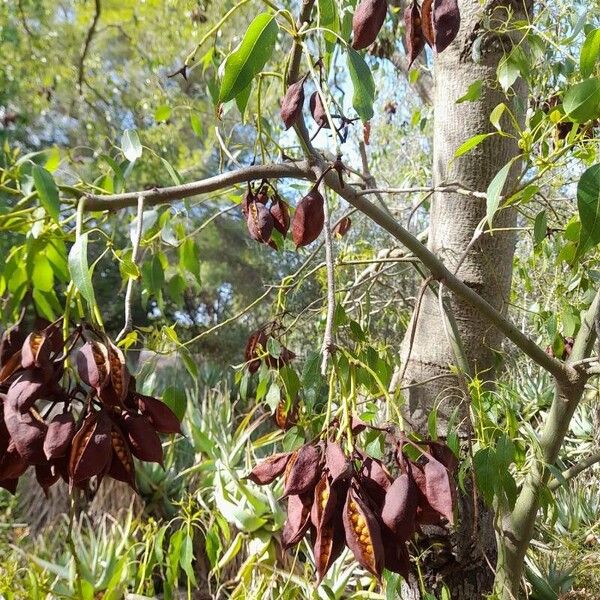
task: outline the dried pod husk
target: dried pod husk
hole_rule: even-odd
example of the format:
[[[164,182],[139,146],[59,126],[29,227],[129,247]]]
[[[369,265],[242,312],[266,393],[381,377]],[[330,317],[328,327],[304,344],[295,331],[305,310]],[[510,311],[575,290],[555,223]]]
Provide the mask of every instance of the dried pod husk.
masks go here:
[[[320,192],[314,187],[298,204],[292,222],[292,237],[293,241],[297,247],[305,246],[313,242],[319,237],[324,225],[324,199]]]
[[[344,217],[333,227],[332,234],[336,237],[343,237],[349,230],[351,226],[351,221],[350,217]]]
[[[277,453],[264,460],[253,468],[253,469],[247,477],[250,480],[259,485],[265,485],[270,483],[282,474],[283,474],[292,455],[291,451],[284,453]]]
[[[353,32],[353,38],[352,47],[357,50],[363,49],[372,44],[375,40],[384,23],[387,11],[387,0],[361,0],[355,11],[352,24]]]
[[[281,399],[278,403],[273,415],[275,422],[279,428],[286,431],[298,423],[298,405],[295,401],[288,409],[285,400]]]
[[[273,217],[267,208],[262,203],[255,201],[248,206],[247,226],[250,236],[253,240],[267,244],[270,240],[274,225],[274,221]]]
[[[12,440],[17,451],[29,465],[42,464],[46,459],[43,450],[44,439],[47,431],[47,426],[36,411],[31,408],[26,412],[23,413],[15,409],[9,404],[5,404],[4,409],[4,417],[7,430]]]
[[[379,579],[384,566],[384,548],[382,543],[380,526],[375,515],[360,496],[353,486],[348,491],[343,512],[343,520],[346,542],[358,562],[366,569]]]
[[[419,497],[418,493],[418,489],[409,470],[399,476],[387,490],[384,504],[381,513],[381,518],[383,522],[395,535],[399,539],[403,541],[407,541],[414,535],[416,528],[416,515]]]
[[[251,188],[249,181],[248,183],[248,187],[242,199],[241,205],[243,217],[247,219],[248,214],[249,210],[249,206],[256,201],[256,197],[253,192]]]
[[[84,383],[97,390],[102,389],[109,380],[110,372],[110,366],[108,350],[104,344],[94,341],[88,341],[78,350],[76,361],[79,377]]]
[[[423,465],[412,463],[411,466],[411,471],[419,492],[419,498],[416,519],[418,524],[423,525],[430,525],[443,526],[443,522],[441,516],[429,503],[426,493],[426,484]]]
[[[293,360],[296,356],[294,352],[283,346],[282,346],[278,357],[275,357],[269,354],[265,358],[266,363],[270,368],[279,369],[281,368]]]
[[[298,120],[302,112],[305,97],[304,92],[304,84],[306,76],[300,80],[290,85],[287,90],[281,104],[280,114],[286,130],[293,126]]]
[[[425,40],[422,29],[421,16],[421,12],[416,0],[414,0],[411,4],[407,6],[404,12],[404,18],[406,34],[405,35],[408,59],[408,68],[410,69],[414,61],[425,47]]]
[[[48,389],[45,373],[42,370],[34,368],[28,368],[19,374],[13,382],[7,392],[6,399],[6,403],[20,412],[27,412],[33,405],[36,401],[44,396]]]
[[[432,458],[430,458],[424,467],[425,487],[425,494],[431,507],[448,520],[451,525],[454,521],[454,510],[455,488],[448,470],[442,463]]]
[[[130,374],[128,370],[123,352],[115,345],[110,342],[107,345],[108,355],[110,366],[110,382],[115,396],[119,403],[123,403],[129,391]]]
[[[246,344],[245,355],[246,366],[251,374],[255,373],[260,368],[261,360],[259,357],[261,352],[265,350],[268,337],[263,330],[259,329],[251,333]]]
[[[42,368],[48,368],[50,361],[51,343],[47,336],[44,332],[33,332],[28,335],[23,344],[21,352],[21,363],[23,368],[26,369],[33,367]]]
[[[433,4],[433,0],[423,0],[421,7],[421,22],[422,32],[426,42],[431,47],[435,46],[434,45],[433,12],[432,14]]]
[[[12,355],[4,365],[0,369],[0,384],[6,383],[11,377],[21,369],[21,350],[19,349],[16,353]]]
[[[15,479],[4,479],[0,480],[0,488],[2,488],[6,490],[13,495],[17,494],[16,493],[18,482],[18,478],[13,478]]]
[[[75,434],[76,426],[74,418],[71,412],[65,412],[55,416],[49,424],[44,441],[43,448],[45,456],[49,460],[55,459],[66,455],[72,440]]]
[[[434,0],[433,4],[432,13],[434,40],[434,48],[439,53],[443,52],[452,42],[456,37],[459,31],[461,18],[457,0]]]
[[[337,523],[335,519],[323,524],[317,528],[316,533],[315,541],[313,549],[318,577],[317,583],[319,584],[323,579],[333,563],[340,555],[344,546],[344,538],[342,531],[341,523]]]
[[[6,365],[10,358],[20,351],[26,338],[21,320],[13,326],[4,331],[0,339],[0,366]]]
[[[309,493],[304,495],[290,495],[287,500],[287,517],[283,529],[281,537],[282,546],[286,550],[295,545],[303,538],[310,525],[312,498]]]
[[[450,447],[443,443],[430,441],[428,444],[431,455],[448,469],[449,473],[454,476],[457,472],[459,464],[458,459]]]
[[[408,580],[410,568],[410,560],[407,546],[405,542],[399,542],[397,538],[391,530],[384,524],[380,522],[382,542],[384,547],[384,565],[386,569],[399,574],[403,576],[405,580]]]
[[[167,434],[181,434],[181,425],[179,419],[167,405],[159,399],[134,392],[134,396],[135,402],[140,411],[150,422],[157,432]]]
[[[59,473],[54,469],[50,463],[45,463],[35,466],[35,474],[37,482],[41,486],[45,496],[48,498],[48,489],[57,482],[59,478]]]
[[[317,447],[311,444],[307,444],[300,448],[295,456],[293,463],[288,471],[286,471],[284,493],[284,497],[290,495],[299,495],[307,493],[314,488],[321,475],[321,452]]]
[[[278,196],[276,196],[269,210],[273,220],[274,228],[285,237],[287,235],[290,225],[289,205]]]
[[[17,450],[15,443],[11,440],[6,450],[0,458],[0,480],[17,480],[27,469],[29,465],[25,459],[21,456]]]
[[[331,479],[331,483],[334,484],[349,479],[352,473],[352,466],[350,461],[339,444],[335,442],[329,442],[328,440],[325,450],[325,468],[328,472]]]
[[[392,483],[393,479],[386,467],[379,461],[371,457],[365,457],[359,473],[359,480],[362,488],[365,493],[377,508],[379,511],[383,507],[387,491]]]
[[[265,205],[268,203],[269,199],[268,189],[267,185],[262,185],[259,190],[255,197],[255,201],[259,203],[260,204]]]
[[[325,109],[318,91],[314,91],[310,97],[309,102],[309,107],[311,115],[316,124],[321,128],[329,129],[330,126]]]
[[[92,477],[104,474],[109,465],[112,458],[112,449],[110,432],[113,425],[104,411],[98,411],[90,414],[85,418],[81,427],[72,440],[68,466],[69,477],[72,484],[78,484]]]
[[[129,446],[121,430],[113,423],[111,430],[112,459],[107,474],[108,476],[128,484],[134,489],[136,489],[135,482],[135,467]]]
[[[122,415],[122,426],[131,450],[132,454],[140,460],[162,464],[163,460],[163,455],[162,444],[155,430],[148,419],[141,415],[132,414],[128,411],[124,411]]]
[[[334,515],[338,502],[338,494],[330,479],[328,473],[324,472],[315,487],[313,503],[311,510],[311,522],[317,529],[330,522]]]

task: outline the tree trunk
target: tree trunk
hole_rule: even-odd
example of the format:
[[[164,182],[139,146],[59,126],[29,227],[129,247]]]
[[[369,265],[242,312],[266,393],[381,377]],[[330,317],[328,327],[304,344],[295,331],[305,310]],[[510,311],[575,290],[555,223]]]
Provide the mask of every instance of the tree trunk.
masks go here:
[[[526,90],[522,82],[516,83],[508,97],[497,83],[496,69],[511,39],[487,32],[482,38],[484,17],[506,21],[509,8],[524,17],[523,1],[497,0],[483,4],[476,0],[459,0],[461,23],[459,35],[452,45],[434,60],[434,131],[433,186],[456,183],[462,188],[484,192],[498,171],[519,153],[516,142],[509,137],[492,136],[458,159],[453,159],[456,149],[474,135],[495,131],[489,120],[491,110],[503,102],[518,116],[526,104]],[[486,199],[456,193],[436,193],[432,201],[428,247],[468,285],[500,311],[505,312],[510,291],[515,237],[512,231],[499,231],[482,235],[473,243],[474,233],[486,215]],[[438,432],[442,437],[447,433],[448,421],[458,406],[458,428],[464,439],[470,435],[469,402],[449,368],[458,362],[446,334],[437,296],[429,290],[423,296],[418,314],[416,310],[403,345],[404,385],[413,384],[405,393],[407,421],[418,431],[426,432],[428,415],[434,407],[437,411]],[[491,590],[496,549],[491,514],[478,502],[478,511],[474,510],[472,497],[468,495],[459,502],[460,519],[457,531],[436,546],[442,565],[430,560],[424,564],[426,581],[434,588],[442,579],[456,599],[480,599]],[[484,382],[493,382],[496,353],[502,342],[501,335],[469,304],[449,295],[451,309],[471,372]],[[513,210],[501,210],[493,220],[494,228],[511,228],[516,224]],[[455,103],[477,81],[483,82],[481,96],[475,101]],[[514,181],[520,165],[515,164],[508,179],[506,190]],[[436,565],[431,573],[426,565],[430,562]],[[504,129],[511,128],[508,120],[502,122]]]

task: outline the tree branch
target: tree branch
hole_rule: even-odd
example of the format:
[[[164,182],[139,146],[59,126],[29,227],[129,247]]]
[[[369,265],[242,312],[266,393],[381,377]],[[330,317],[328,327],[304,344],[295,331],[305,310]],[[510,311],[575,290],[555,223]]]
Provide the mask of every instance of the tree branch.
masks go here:
[[[85,67],[85,62],[101,13],[101,5],[100,0],[94,0],[95,4],[95,12],[85,38],[78,64],[78,75],[77,86],[80,96],[82,93],[82,88],[85,77],[84,69]]]
[[[561,479],[555,479],[548,484],[548,488],[552,491],[554,491],[566,482],[575,477],[583,471],[592,466],[600,462],[600,451],[599,451],[583,459],[564,471],[563,470]]]

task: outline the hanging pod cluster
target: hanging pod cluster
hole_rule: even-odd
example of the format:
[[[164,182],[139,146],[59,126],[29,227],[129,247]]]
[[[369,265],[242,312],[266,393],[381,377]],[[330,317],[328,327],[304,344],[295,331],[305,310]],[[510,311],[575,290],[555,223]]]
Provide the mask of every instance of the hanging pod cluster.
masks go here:
[[[103,333],[78,327],[65,341],[60,321],[22,336],[18,334],[20,325],[4,333],[0,347],[0,486],[14,493],[20,476],[30,467],[34,467],[37,480],[45,492],[60,478],[79,488],[88,488],[92,478],[96,478],[98,484],[105,475],[135,486],[135,466],[133,455],[141,460],[162,463],[162,445],[157,433],[180,433],[180,423],[171,410],[158,399],[140,394],[136,390],[135,381],[128,371],[123,354]],[[76,351],[78,381],[64,375],[65,359]],[[81,341],[82,345],[75,351],[74,347]]]
[[[268,182],[263,181],[256,194],[253,190],[250,182],[242,200],[242,213],[245,219],[250,237],[255,241],[275,247],[272,237],[273,229],[277,230],[282,236],[286,238],[290,225],[289,206],[274,189],[270,195]]]
[[[283,475],[284,490],[283,497],[287,502],[287,517],[281,536],[282,546],[287,549],[297,544],[307,535],[312,541],[317,574],[319,583],[346,545],[360,565],[379,579],[384,568],[408,577],[410,563],[407,544],[419,531],[421,525],[452,523],[456,496],[454,478],[457,462],[449,448],[437,442],[413,442],[403,437],[394,440],[397,477],[393,477],[382,462],[357,449],[348,456],[338,443],[327,439],[307,444],[292,452],[275,454],[258,464],[247,477],[256,484],[266,485]],[[408,443],[419,455],[418,459],[409,458],[403,450]],[[357,433],[367,425],[357,420],[352,430]]]
[[[405,38],[409,64],[409,68],[427,44],[437,53],[443,52],[457,36],[460,26],[460,13],[457,0],[423,0],[421,6],[414,0],[405,8],[404,17],[406,34]]]
[[[270,339],[276,339],[274,334],[278,325],[274,322],[270,322],[251,333],[247,341],[245,349],[245,358],[246,366],[251,374],[257,372],[263,362],[270,368],[278,369],[281,368],[290,362],[296,357],[295,353],[280,344],[279,353],[276,357],[267,351],[268,344]]]

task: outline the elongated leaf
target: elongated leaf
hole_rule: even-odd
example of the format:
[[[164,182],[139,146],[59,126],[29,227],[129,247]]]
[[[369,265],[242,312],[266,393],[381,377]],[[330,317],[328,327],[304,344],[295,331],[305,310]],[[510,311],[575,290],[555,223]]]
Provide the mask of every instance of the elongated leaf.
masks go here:
[[[457,158],[465,154],[477,146],[481,143],[491,135],[494,135],[490,133],[483,134],[478,134],[470,138],[463,143],[459,147],[454,154],[454,158]]]
[[[573,86],[566,91],[563,102],[564,109],[568,117],[575,121],[580,123],[592,120],[600,117],[600,78],[591,78]]]
[[[577,191],[577,196],[578,210],[581,223],[581,229],[578,255],[580,256],[588,249],[600,242],[600,163],[591,167],[585,171],[578,182]]]
[[[90,306],[95,306],[96,302],[92,281],[91,274],[88,263],[87,251],[88,241],[88,233],[84,233],[76,239],[69,253],[68,260],[69,271],[73,282],[78,290]]]
[[[128,129],[124,131],[121,142],[121,148],[126,159],[132,163],[142,156],[142,147],[136,130],[132,129]]]
[[[373,106],[375,95],[375,86],[371,71],[361,55],[355,50],[348,48],[348,55],[347,64],[353,87],[353,97],[352,101],[353,107],[363,122],[369,121],[374,116]]]
[[[266,13],[260,13],[250,24],[240,45],[226,58],[223,77],[219,93],[219,102],[223,103],[231,100],[243,91],[249,85],[256,74],[260,72],[271,55],[277,36],[278,28],[273,15]]]
[[[597,61],[600,57],[600,27],[589,32],[581,49],[580,60],[580,72],[583,77],[588,77],[592,74]]]
[[[38,194],[41,204],[50,217],[58,223],[60,209],[59,194],[58,189],[52,176],[47,170],[38,165],[34,165],[32,171],[35,188]]]
[[[490,225],[492,224],[492,220],[499,206],[503,189],[512,164],[512,160],[499,171],[489,185],[487,191],[487,219]]]
[[[321,27],[328,29],[336,33],[339,33],[340,27],[337,5],[335,0],[318,0],[319,16],[319,23]],[[324,36],[327,41],[333,43],[337,39],[331,33],[325,32]]]

